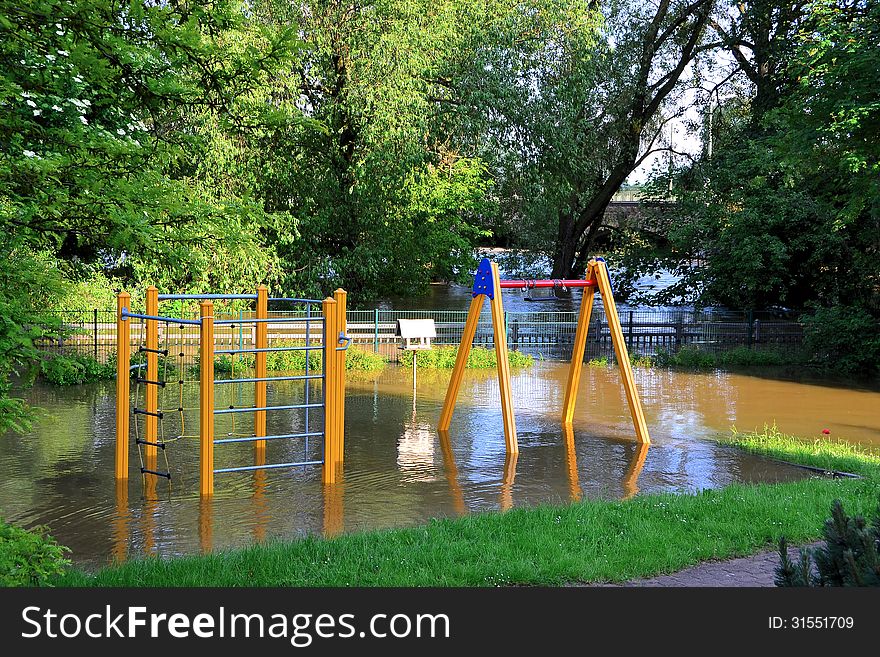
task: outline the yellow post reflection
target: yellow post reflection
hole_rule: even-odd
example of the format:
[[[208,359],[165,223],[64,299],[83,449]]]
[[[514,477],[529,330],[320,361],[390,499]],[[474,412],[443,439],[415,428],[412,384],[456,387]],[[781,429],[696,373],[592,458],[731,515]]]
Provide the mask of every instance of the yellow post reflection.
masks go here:
[[[649,449],[649,443],[634,443],[635,451],[623,479],[623,488],[624,494],[623,499],[628,499],[634,496],[639,492],[638,483],[638,478],[644,466]]]
[[[255,542],[260,543],[264,542],[266,537],[266,527],[269,515],[268,508],[268,504],[266,499],[267,473],[265,470],[256,470],[254,473],[254,488],[252,500],[253,501],[254,517],[253,535]],[[265,449],[257,451],[257,465],[265,465]]]
[[[200,496],[199,507],[199,519],[198,517],[200,546],[202,554],[208,554],[212,551],[213,541],[213,516],[212,497],[208,496]]]
[[[500,509],[502,512],[507,511],[512,508],[513,504],[512,491],[516,473],[516,468],[518,456],[518,452],[508,452],[505,459],[504,470],[501,489],[500,502]]]
[[[341,534],[344,528],[344,491],[342,482],[330,484],[324,484],[323,488],[324,502],[324,519],[323,532],[326,539]]]
[[[130,514],[128,504],[128,478],[124,479],[116,479],[115,495],[116,507],[116,511],[113,522],[113,540],[112,561],[116,563],[124,563],[127,559],[129,531],[129,524]]]
[[[153,475],[143,474],[144,490],[144,497],[145,501],[142,519],[143,532],[144,538],[144,550],[145,556],[155,556],[157,551],[156,545],[155,528],[156,515],[158,508],[157,481],[158,477]]]
[[[455,512],[460,516],[466,515],[468,511],[465,502],[462,490],[458,480],[458,473],[448,431],[443,430],[439,430],[438,433],[444,464],[444,468]]]
[[[566,466],[570,497],[573,502],[581,501],[582,493],[579,482],[578,471],[573,429],[571,424],[563,424],[563,430],[566,455]]]

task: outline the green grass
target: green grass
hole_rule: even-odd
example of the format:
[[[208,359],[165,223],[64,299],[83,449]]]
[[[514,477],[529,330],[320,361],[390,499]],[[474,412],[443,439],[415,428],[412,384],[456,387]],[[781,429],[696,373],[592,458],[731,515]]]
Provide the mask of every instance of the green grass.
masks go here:
[[[309,538],[292,542],[277,542],[204,556],[169,559],[140,560],[104,569],[93,575],[72,571],[55,583],[69,586],[434,586],[556,585],[571,582],[616,581],[674,571],[705,560],[740,556],[773,547],[782,534],[795,543],[816,540],[834,499],[840,499],[850,513],[869,514],[876,508],[880,486],[880,458],[875,452],[839,442],[820,443],[804,442],[770,429],[758,434],[734,434],[724,442],[758,453],[832,469],[860,472],[862,479],[814,478],[779,484],[739,485],[692,494],[662,494],[639,496],[626,501],[586,501],[566,506],[550,506],[437,520],[421,527],[356,533],[331,539]]]
[[[418,368],[449,369],[453,368],[457,357],[458,347],[454,345],[445,345],[443,346],[436,346],[429,350],[413,351],[402,351],[399,356],[399,361],[402,366],[408,368],[412,367],[414,354],[416,355]],[[497,359],[495,350],[481,347],[472,347],[465,367],[476,369],[488,369],[497,367]],[[512,350],[508,352],[508,361],[511,367],[516,368],[531,367],[534,361],[533,356]]]

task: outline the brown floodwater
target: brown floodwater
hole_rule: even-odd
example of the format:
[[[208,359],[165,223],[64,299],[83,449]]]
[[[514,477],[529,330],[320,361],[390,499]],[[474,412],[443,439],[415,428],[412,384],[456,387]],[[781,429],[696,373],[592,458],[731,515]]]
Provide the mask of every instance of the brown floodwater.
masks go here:
[[[138,475],[118,490],[114,483],[114,386],[106,384],[61,388],[38,386],[26,393],[31,403],[43,409],[29,434],[0,436],[0,515],[23,526],[47,525],[58,541],[72,548],[72,559],[81,567],[92,569],[117,559],[199,553],[273,539],[413,525],[431,518],[590,498],[623,498],[642,493],[719,488],[735,482],[779,482],[809,476],[805,470],[720,446],[707,438],[735,427],[746,431],[774,422],[782,431],[820,439],[825,428],[834,436],[880,446],[880,392],[829,384],[718,372],[692,373],[640,368],[636,374],[654,444],[648,449],[635,445],[625,400],[615,369],[585,368],[572,435],[565,435],[558,423],[567,365],[540,361],[533,368],[512,373],[520,449],[517,460],[506,459],[495,371],[468,371],[448,439],[434,431],[450,373],[420,370],[417,392],[413,394],[411,371],[392,366],[380,375],[351,377],[347,388],[344,474],[339,485],[322,487],[319,467],[217,475],[215,499],[205,504],[198,497],[198,439],[181,437],[166,449],[173,480],[146,489]],[[270,441],[268,462],[299,460],[320,454],[321,442]],[[253,458],[247,443],[216,446],[216,467],[249,465]],[[269,434],[302,432],[304,423],[300,410],[269,413]],[[269,405],[300,403],[304,394],[301,381],[269,385]],[[251,386],[218,386],[217,404],[250,404]],[[197,413],[188,411],[183,432],[176,416],[164,420],[166,437],[197,433]],[[232,426],[229,415],[217,417],[217,437],[247,429]],[[195,389],[190,390],[184,406],[195,406]],[[138,454],[132,447],[131,466],[136,469]],[[159,404],[177,406],[176,396]]]

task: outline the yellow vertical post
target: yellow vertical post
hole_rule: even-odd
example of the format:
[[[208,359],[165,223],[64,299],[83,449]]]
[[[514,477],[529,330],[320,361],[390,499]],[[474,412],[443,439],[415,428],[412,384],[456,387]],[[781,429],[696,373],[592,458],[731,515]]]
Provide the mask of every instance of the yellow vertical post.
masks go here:
[[[485,295],[479,294],[472,299],[465,324],[461,341],[458,348],[456,361],[452,373],[438,424],[438,431],[448,431],[468,358],[471,350],[485,297]]]
[[[582,373],[584,354],[596,286],[584,288],[575,336],[562,410],[562,425],[568,425],[572,423],[580,380]],[[585,279],[596,281],[595,274],[595,267],[589,265]]]
[[[340,288],[335,291],[334,298],[337,303],[336,309],[337,321],[336,339],[334,341],[334,353],[336,357],[337,392],[336,400],[337,404],[336,413],[336,435],[337,445],[335,449],[335,453],[338,463],[344,463],[344,427],[345,405],[346,361],[346,351],[335,351],[340,346],[338,337],[345,334],[347,322],[347,292]]]
[[[200,412],[200,494],[204,497],[213,495],[214,489],[214,330],[213,301],[205,300],[200,303]]]
[[[492,262],[491,266],[494,292],[491,305],[498,378],[505,438],[507,454],[518,454],[518,445],[511,390],[510,369],[508,357],[507,340],[499,272],[497,263]]]
[[[324,328],[324,376],[323,385],[324,407],[324,461],[322,471],[322,481],[326,484],[335,483],[337,457],[335,450],[337,445],[336,432],[337,427],[336,418],[336,398],[338,390],[337,383],[335,350],[337,334],[333,333],[337,329],[336,302],[333,298],[325,298],[322,303],[322,309]]]
[[[268,288],[261,284],[257,289],[256,319],[268,319]],[[259,350],[268,348],[268,324],[264,321],[255,323],[255,348]],[[259,379],[267,377],[267,351],[257,351],[255,355],[255,378]],[[267,404],[267,385],[265,381],[256,381],[255,386],[254,406],[258,408],[265,408]],[[256,411],[254,415],[254,436],[259,437],[266,436],[267,418],[267,411]],[[254,442],[255,454],[255,461],[257,465],[265,464],[266,440],[258,440]]]
[[[126,292],[120,292],[117,296],[117,328],[116,332],[117,344],[116,414],[115,474],[117,480],[128,479],[128,452],[130,388],[130,320],[122,317],[123,309],[130,309],[130,295]]]
[[[630,410],[638,442],[649,444],[650,439],[643,411],[634,378],[633,372],[611,288],[610,280],[605,263],[600,261],[590,260],[590,267],[595,273],[614,347],[618,365]]]
[[[146,319],[146,338],[147,358],[146,379],[150,381],[145,385],[145,406],[147,413],[145,417],[145,437],[148,444],[144,445],[145,469],[156,471],[157,467],[158,417],[158,385],[150,382],[158,382],[158,320]],[[154,286],[149,286],[146,291],[146,315],[158,316],[158,289]],[[147,475],[151,477],[156,475]]]

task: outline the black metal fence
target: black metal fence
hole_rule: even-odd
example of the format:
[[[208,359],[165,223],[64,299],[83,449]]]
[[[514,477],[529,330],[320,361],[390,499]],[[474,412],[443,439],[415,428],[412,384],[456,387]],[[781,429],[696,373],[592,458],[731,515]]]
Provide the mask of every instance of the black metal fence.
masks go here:
[[[631,354],[652,355],[662,351],[674,353],[688,345],[713,353],[739,347],[755,349],[795,350],[802,344],[803,335],[802,326],[792,318],[777,316],[770,312],[697,311],[684,308],[656,309],[652,308],[621,309],[620,315],[624,336]],[[348,311],[347,330],[356,345],[397,358],[399,339],[395,335],[397,319],[434,319],[437,333],[435,345],[456,345],[460,342],[467,311],[418,310],[408,311],[372,309]],[[506,312],[507,341],[510,347],[545,358],[570,358],[577,322],[577,313],[556,311]],[[104,362],[116,352],[115,310],[92,309],[87,311],[55,311],[63,327],[62,338],[41,341],[39,347],[51,352],[86,354]],[[597,305],[592,312],[585,358],[613,358],[613,346],[604,310]],[[490,314],[486,308],[478,326],[474,344],[491,347],[494,341]],[[294,333],[301,328],[287,324],[269,325],[272,339],[301,339],[306,336]],[[250,329],[232,336],[244,345],[253,341]],[[140,345],[142,331],[132,330],[132,346]],[[277,317],[300,316],[300,311],[270,313]],[[218,343],[226,344],[230,336],[217,334]],[[194,345],[199,338],[193,334]]]

